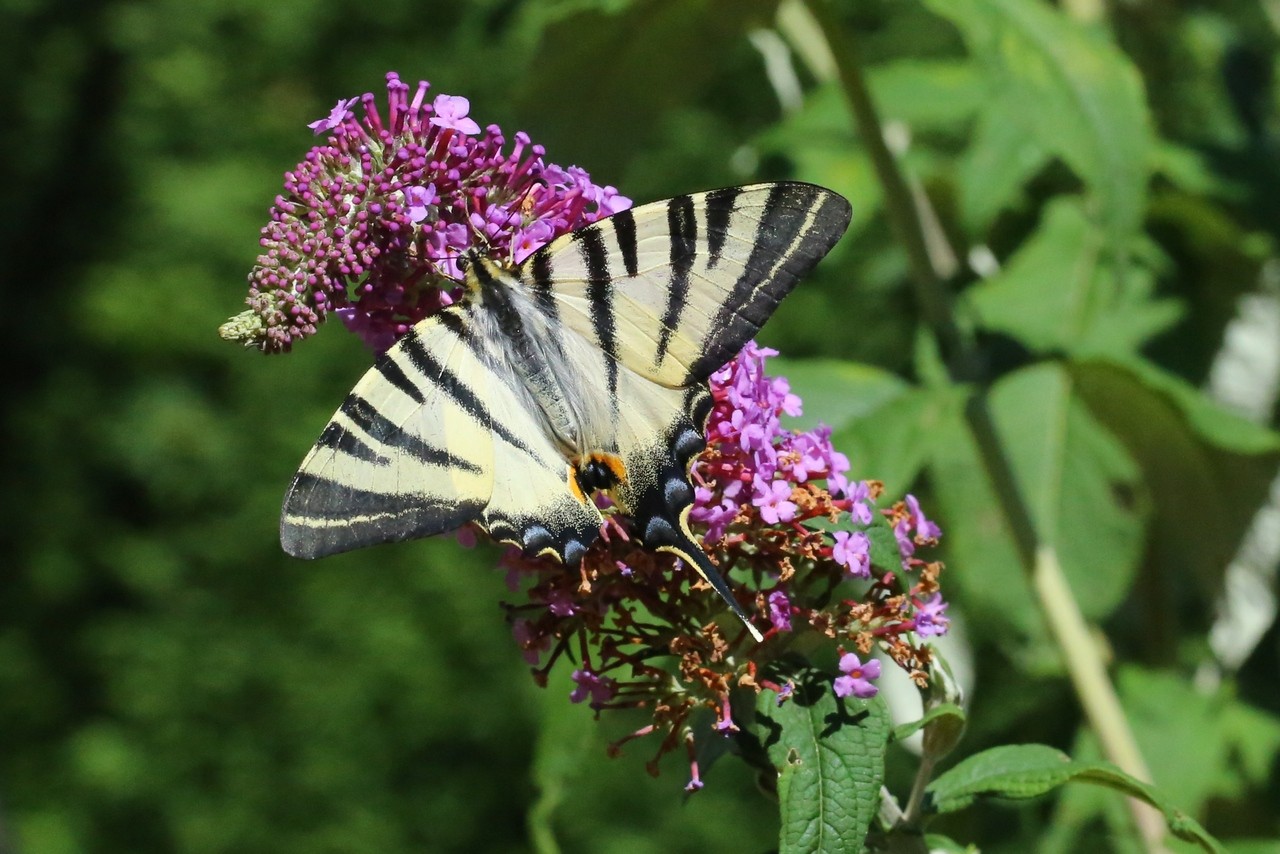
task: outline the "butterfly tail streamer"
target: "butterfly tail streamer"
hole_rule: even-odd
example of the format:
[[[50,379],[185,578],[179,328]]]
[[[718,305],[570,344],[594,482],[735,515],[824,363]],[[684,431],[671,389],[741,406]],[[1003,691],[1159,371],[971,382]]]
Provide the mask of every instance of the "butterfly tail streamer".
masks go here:
[[[764,638],[760,631],[754,626],[745,610],[737,600],[727,582],[721,573],[689,535],[685,533],[683,537],[671,544],[660,546],[658,550],[674,554],[696,570],[704,581],[709,584],[744,625],[756,642],[762,642]]]

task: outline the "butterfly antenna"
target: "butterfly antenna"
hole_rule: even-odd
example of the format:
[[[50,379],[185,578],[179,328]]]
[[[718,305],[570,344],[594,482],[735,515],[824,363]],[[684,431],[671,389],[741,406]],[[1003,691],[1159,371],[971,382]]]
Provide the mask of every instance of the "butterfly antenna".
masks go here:
[[[716,592],[736,616],[740,619],[757,643],[764,641],[763,635],[752,623],[747,613],[738,602],[724,578],[702,549],[692,539],[686,530],[681,542],[660,546],[658,550],[673,553],[695,568],[699,574]]]

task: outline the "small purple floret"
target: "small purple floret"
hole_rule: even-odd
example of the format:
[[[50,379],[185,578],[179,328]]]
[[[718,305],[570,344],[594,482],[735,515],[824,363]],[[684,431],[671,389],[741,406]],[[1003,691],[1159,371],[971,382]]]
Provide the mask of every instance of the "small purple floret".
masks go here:
[[[468,135],[474,135],[480,133],[480,127],[475,121],[467,117],[470,110],[469,99],[461,96],[452,96],[441,94],[436,97],[433,102],[433,107],[435,114],[430,120],[431,124],[444,128],[451,128]]]
[[[577,704],[590,697],[590,706],[597,707],[612,699],[616,691],[616,683],[613,679],[599,675],[589,670],[578,669],[573,672],[571,677],[577,685],[570,695],[570,701]]]
[[[846,653],[840,659],[839,668],[843,675],[834,679],[834,692],[837,697],[847,697],[851,695],[865,699],[875,696],[879,688],[870,682],[881,675],[881,666],[879,661],[873,658],[863,664],[855,653]]]
[[[940,636],[946,633],[949,628],[949,618],[944,614],[949,604],[945,601],[940,593],[935,593],[931,598],[917,604],[915,615],[915,632],[922,637]]]
[[[780,632],[788,632],[792,630],[791,618],[791,604],[785,593],[780,590],[774,590],[767,598],[770,621],[774,629]]]
[[[327,116],[313,122],[308,125],[318,136],[341,125],[351,107],[358,102],[360,98],[351,98],[343,100],[341,98]]]
[[[833,560],[845,567],[854,577],[865,578],[870,578],[870,538],[863,532],[836,531],[833,535],[834,544],[832,551]]]

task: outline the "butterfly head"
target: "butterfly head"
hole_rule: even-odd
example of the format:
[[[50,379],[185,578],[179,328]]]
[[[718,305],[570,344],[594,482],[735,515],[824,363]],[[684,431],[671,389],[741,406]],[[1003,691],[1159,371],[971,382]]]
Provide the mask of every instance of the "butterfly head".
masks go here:
[[[473,246],[466,249],[457,260],[457,266],[464,276],[463,283],[467,291],[477,296],[490,289],[502,274],[502,267],[487,254],[488,245],[483,246]]]

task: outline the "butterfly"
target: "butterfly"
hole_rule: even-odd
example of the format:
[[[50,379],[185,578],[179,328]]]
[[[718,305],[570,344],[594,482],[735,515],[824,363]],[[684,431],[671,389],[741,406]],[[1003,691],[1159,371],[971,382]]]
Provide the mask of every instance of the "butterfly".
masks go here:
[[[593,496],[602,491],[634,522],[636,535],[647,548],[674,554],[696,569],[759,641],[761,634],[688,527],[694,493],[689,474],[695,456],[705,447],[704,429],[712,404],[706,381],[752,339],[794,286],[824,257],[847,228],[852,211],[844,197],[815,185],[785,181],[690,194],[631,208],[559,237],[512,266],[473,251],[464,258],[464,295],[459,301],[418,323],[380,357],[349,394],[302,463],[284,499],[280,530],[283,549],[295,557],[316,558],[364,546],[443,533],[472,522],[530,556],[549,556],[575,567],[600,535],[603,518]]]

